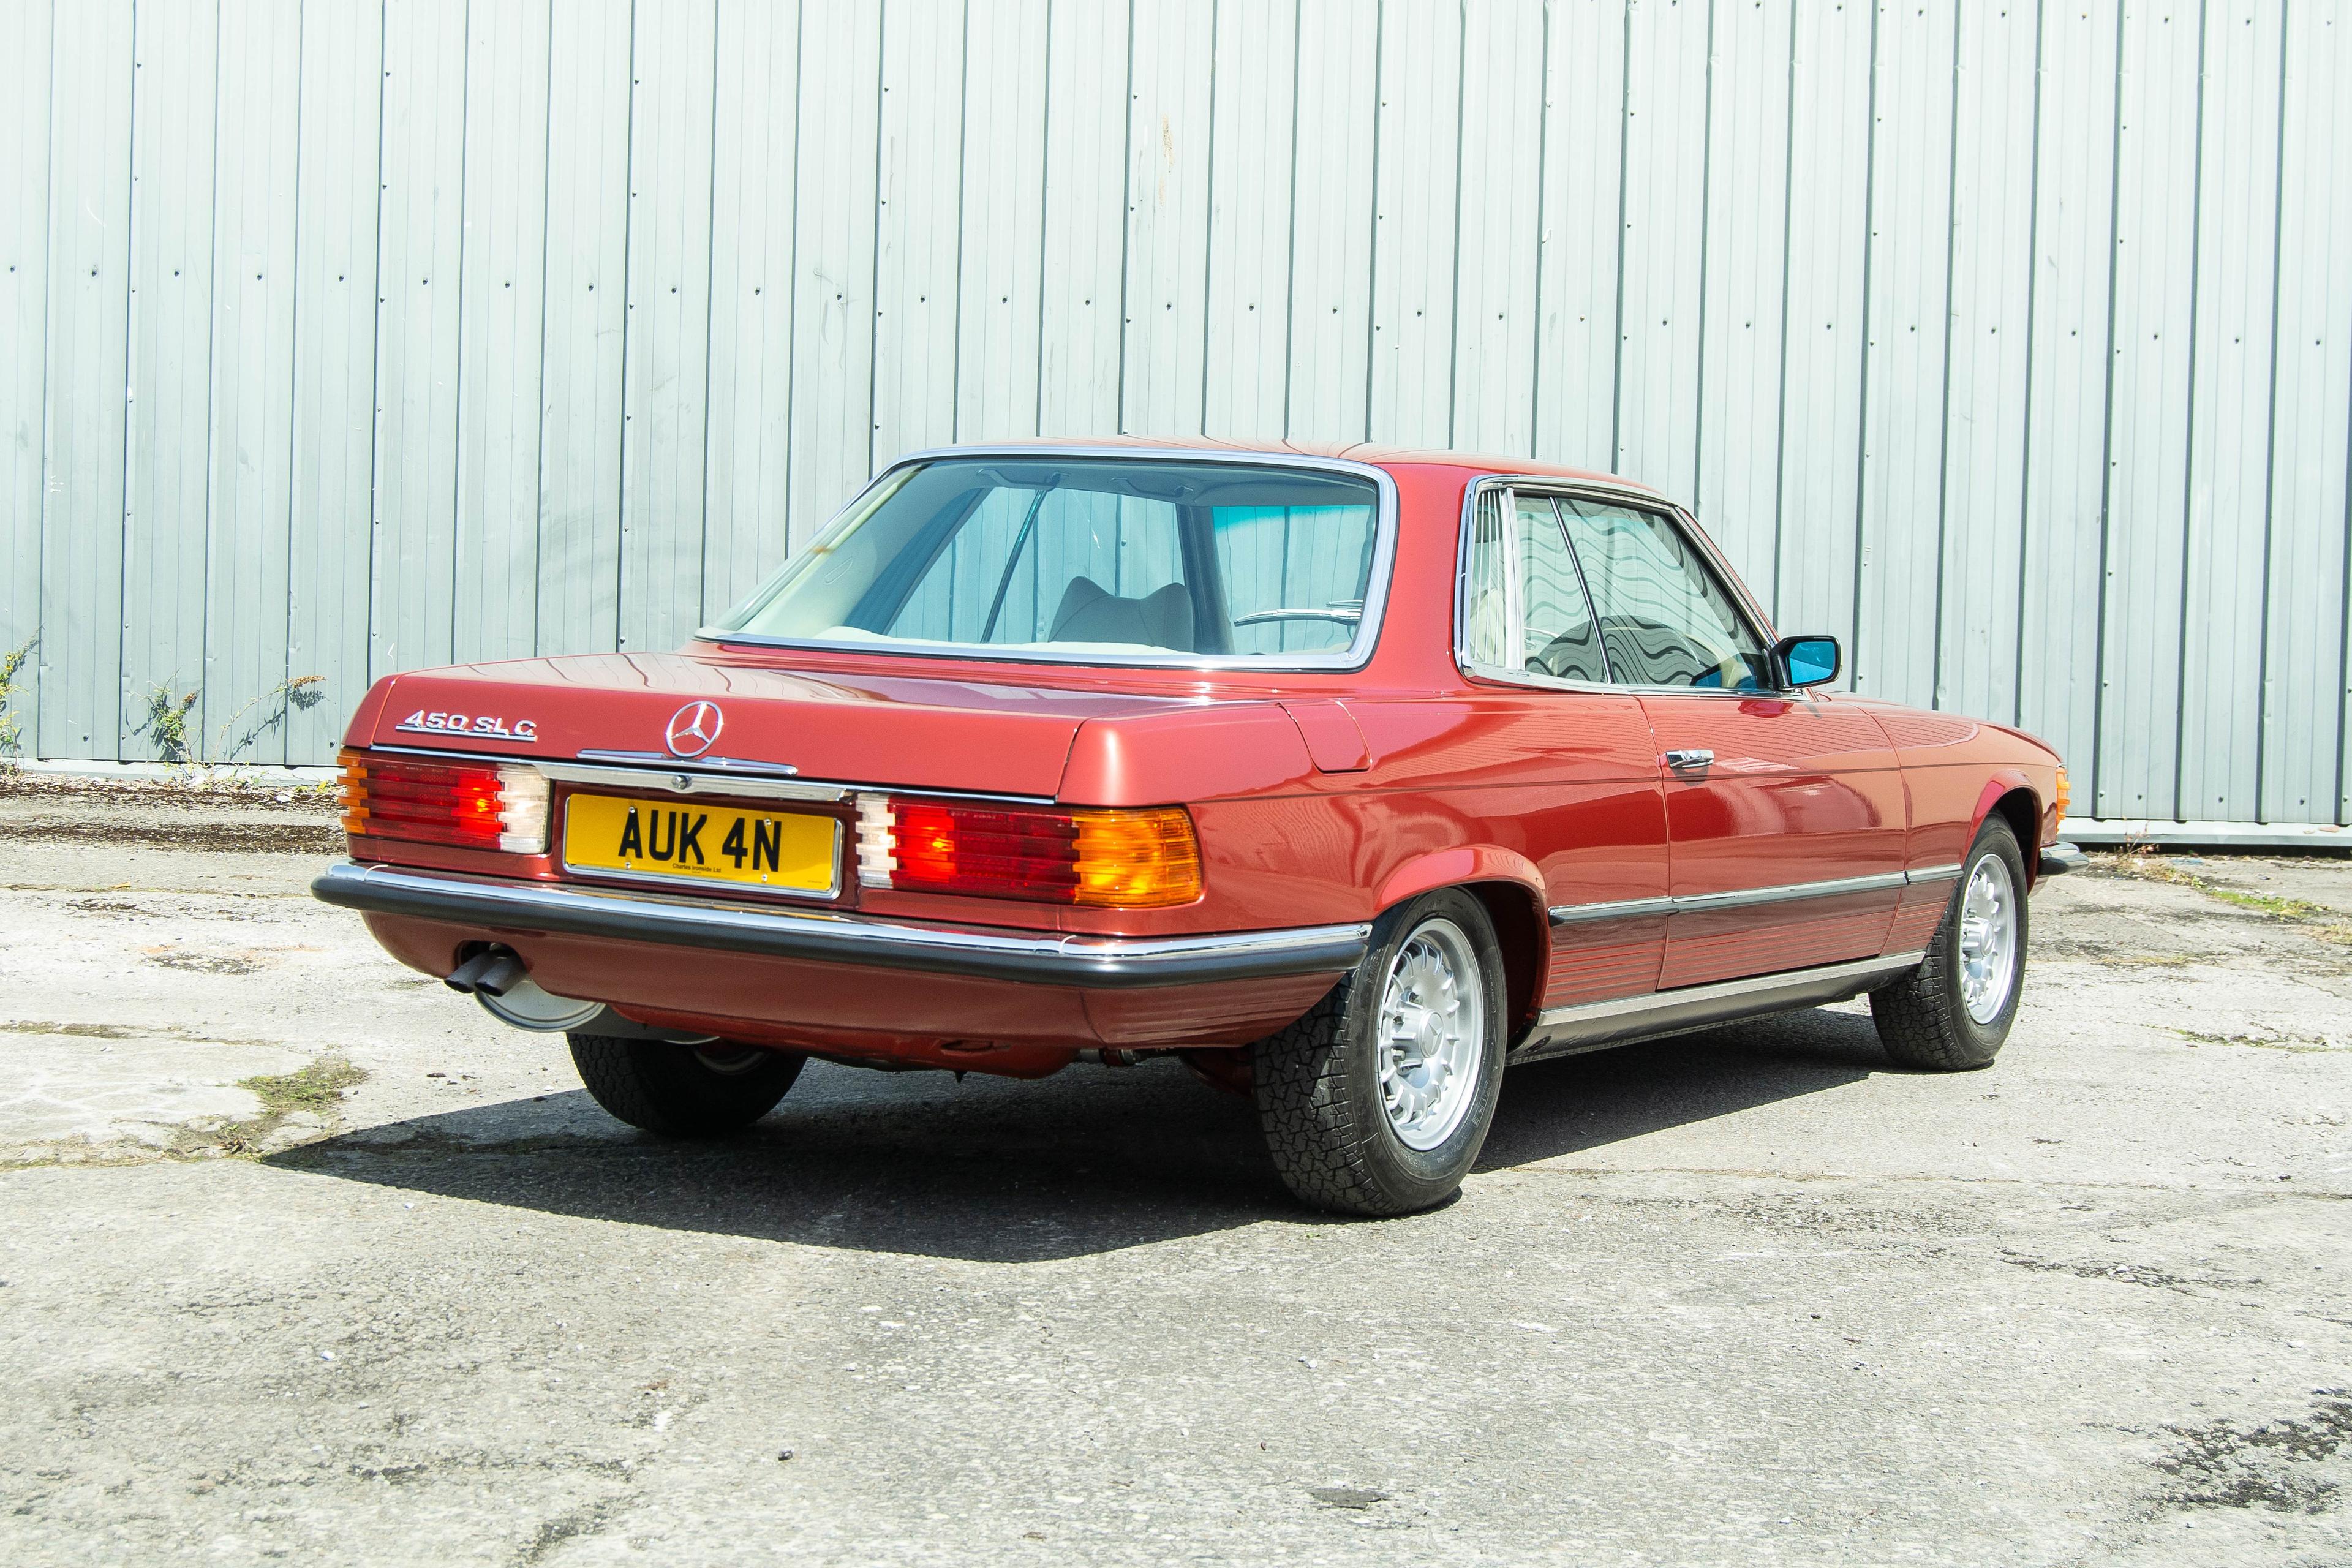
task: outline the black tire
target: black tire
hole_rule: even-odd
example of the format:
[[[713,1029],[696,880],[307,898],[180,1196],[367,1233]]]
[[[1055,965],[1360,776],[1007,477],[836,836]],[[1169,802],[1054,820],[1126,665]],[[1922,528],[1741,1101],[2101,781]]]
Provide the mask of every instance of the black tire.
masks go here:
[[[1253,1091],[1268,1152],[1290,1192],[1311,1205],[1339,1214],[1384,1217],[1428,1209],[1451,1197],[1472,1167],[1488,1133],[1502,1079],[1507,1026],[1501,949],[1486,910],[1467,893],[1448,889],[1423,896],[1388,912],[1376,922],[1365,958],[1299,1021],[1252,1047]],[[1426,1150],[1411,1148],[1390,1121],[1380,1079],[1380,1028],[1382,994],[1401,949],[1432,920],[1449,921],[1467,942],[1476,962],[1483,1033],[1473,1058],[1476,1075],[1459,1121],[1443,1142]]]
[[[794,1082],[806,1059],[799,1054],[721,1044],[700,1046],[573,1032],[567,1037],[574,1063],[590,1095],[615,1119],[657,1135],[686,1138],[731,1132],[758,1121],[775,1106]]]
[[[2021,996],[2028,949],[2029,907],[2024,863],[2014,832],[2005,819],[1996,814],[1986,821],[1966,858],[1948,904],[1920,965],[1902,978],[1870,994],[1871,1010],[1884,1047],[1896,1065],[1922,1070],[1959,1071],[1983,1068],[1992,1062],[2008,1037]],[[1997,858],[2006,868],[2014,914],[2015,952],[2005,999],[1990,1017],[1980,1020],[1971,1015],[1963,987],[1962,909],[1978,869],[1988,858]]]

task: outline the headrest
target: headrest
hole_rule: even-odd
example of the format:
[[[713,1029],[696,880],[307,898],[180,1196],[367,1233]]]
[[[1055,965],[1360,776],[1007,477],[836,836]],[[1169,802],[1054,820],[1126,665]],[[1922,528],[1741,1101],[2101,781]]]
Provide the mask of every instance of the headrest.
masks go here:
[[[1081,575],[1069,582],[1052,622],[1050,638],[1055,641],[1129,644],[1194,652],[1192,602],[1184,584],[1171,583],[1139,599],[1113,595],[1090,578]]]

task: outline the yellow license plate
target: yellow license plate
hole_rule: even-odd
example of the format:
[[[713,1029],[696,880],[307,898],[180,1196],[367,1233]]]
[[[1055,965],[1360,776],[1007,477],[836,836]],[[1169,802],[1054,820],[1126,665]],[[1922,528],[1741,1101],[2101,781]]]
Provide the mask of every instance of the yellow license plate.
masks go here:
[[[830,894],[836,890],[840,828],[835,819],[806,813],[754,811],[574,793],[565,806],[564,858],[568,868],[607,876],[725,885],[805,894]]]

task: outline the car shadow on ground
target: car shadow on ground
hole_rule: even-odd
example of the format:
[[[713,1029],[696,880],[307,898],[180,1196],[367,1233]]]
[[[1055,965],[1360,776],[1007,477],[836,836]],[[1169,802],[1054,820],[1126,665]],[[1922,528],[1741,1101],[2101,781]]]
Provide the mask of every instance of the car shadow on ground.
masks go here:
[[[842,1248],[983,1261],[1034,1261],[1086,1256],[1262,1222],[1345,1223],[1303,1210],[1286,1194],[1264,1154],[1249,1102],[1202,1086],[1172,1062],[1126,1069],[1079,1067],[1032,1083],[933,1073],[883,1074],[814,1063],[777,1110],[745,1134],[691,1145],[649,1139],[611,1121],[579,1090],[444,1111],[347,1133],[270,1156],[270,1165],[405,1190],[583,1218]],[[1517,1166],[1834,1089],[1887,1068],[1866,1017],[1815,1011],[1512,1069],[1479,1170]]]

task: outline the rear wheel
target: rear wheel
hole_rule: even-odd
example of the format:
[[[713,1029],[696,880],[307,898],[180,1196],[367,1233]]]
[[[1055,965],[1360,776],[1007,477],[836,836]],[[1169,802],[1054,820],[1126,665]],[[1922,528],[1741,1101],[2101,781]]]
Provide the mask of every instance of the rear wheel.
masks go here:
[[[1453,1195],[1475,1160],[1489,1129],[1502,1076],[1506,1021],[1501,953],[1485,908],[1465,893],[1448,889],[1417,899],[1381,918],[1365,959],[1301,1020],[1251,1047],[1253,1090],[1269,1152],[1285,1184],[1303,1201],[1336,1213],[1391,1216],[1430,1207]]]
[[[614,1117],[650,1132],[671,1137],[707,1136],[738,1130],[759,1120],[777,1104],[795,1080],[806,1058],[795,1054],[718,1042],[698,1045],[573,1032],[567,1037],[576,1068],[592,1097]]]
[[[1963,864],[1958,887],[1920,965],[1901,979],[1871,994],[1872,1012],[1885,1049],[1898,1065],[1927,1070],[1969,1070],[1990,1066],[2006,1040],[2021,995],[2028,929],[2027,883],[2021,852],[2010,825],[1996,814],[1982,826]]]

